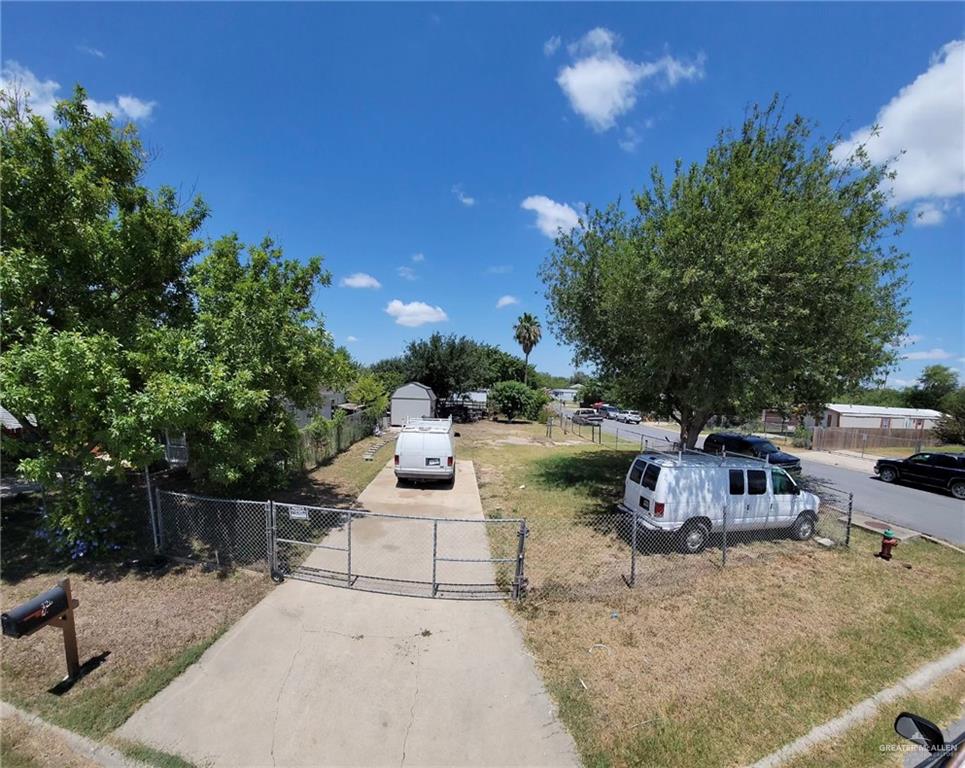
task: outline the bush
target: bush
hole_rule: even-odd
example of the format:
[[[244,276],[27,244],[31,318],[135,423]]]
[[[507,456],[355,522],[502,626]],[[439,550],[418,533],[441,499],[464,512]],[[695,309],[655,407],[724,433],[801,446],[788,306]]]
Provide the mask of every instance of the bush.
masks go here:
[[[936,434],[944,444],[960,444],[965,443],[965,388],[961,388],[943,398],[940,405],[944,415],[939,419],[935,429]]]
[[[791,442],[794,447],[801,448],[810,448],[812,439],[811,430],[802,425],[798,425],[791,435]]]
[[[532,420],[538,418],[541,410],[550,400],[542,390],[535,390],[518,381],[503,381],[495,384],[489,389],[488,400],[489,406],[494,412],[503,414],[510,422],[518,417]]]

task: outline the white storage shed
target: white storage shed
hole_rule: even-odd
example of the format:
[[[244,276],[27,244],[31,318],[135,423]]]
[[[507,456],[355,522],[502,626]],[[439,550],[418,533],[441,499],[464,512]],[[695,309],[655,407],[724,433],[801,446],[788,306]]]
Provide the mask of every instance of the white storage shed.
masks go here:
[[[420,418],[431,418],[435,415],[436,397],[430,387],[417,382],[410,382],[397,389],[391,397],[390,422],[392,426],[402,426],[409,420]]]

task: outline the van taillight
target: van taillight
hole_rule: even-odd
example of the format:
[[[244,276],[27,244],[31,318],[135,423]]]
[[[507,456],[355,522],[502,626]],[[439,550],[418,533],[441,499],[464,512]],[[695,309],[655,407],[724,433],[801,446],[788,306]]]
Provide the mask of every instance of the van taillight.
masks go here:
[[[400,458],[398,454],[397,453],[394,457],[394,462],[395,466],[398,466],[400,462]]]
[[[664,517],[664,509],[665,505],[661,502],[657,502],[654,506],[653,517]]]
[[[447,465],[448,467],[452,467],[453,465],[453,457],[451,456],[449,456],[447,460]]]

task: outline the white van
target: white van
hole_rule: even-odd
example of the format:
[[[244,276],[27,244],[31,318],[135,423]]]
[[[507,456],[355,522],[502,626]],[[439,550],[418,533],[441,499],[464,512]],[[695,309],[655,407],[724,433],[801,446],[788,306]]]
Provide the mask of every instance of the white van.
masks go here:
[[[675,454],[640,454],[633,462],[626,477],[624,497],[619,509],[634,516],[639,528],[676,534],[679,550],[686,553],[698,553],[704,549],[711,534],[723,529],[723,512],[727,509],[727,531],[787,529],[794,538],[801,540],[809,539],[815,532],[820,501],[816,495],[802,490],[785,470],[755,459],[722,457],[694,452]]]
[[[407,421],[397,439],[394,460],[395,476],[401,480],[453,480],[455,473],[454,431],[451,417],[445,419],[435,418],[420,418]]]

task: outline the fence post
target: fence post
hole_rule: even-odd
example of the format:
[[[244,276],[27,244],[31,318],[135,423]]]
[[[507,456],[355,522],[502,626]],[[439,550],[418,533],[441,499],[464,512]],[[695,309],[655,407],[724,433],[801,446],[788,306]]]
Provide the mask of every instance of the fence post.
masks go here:
[[[849,493],[847,516],[847,523],[845,545],[846,547],[850,547],[850,540],[852,523],[853,507],[853,493]]]
[[[269,550],[269,573],[274,578],[276,574],[280,573],[278,562],[276,534],[276,523],[274,502],[270,499],[266,505],[266,510]]]
[[[723,507],[722,530],[722,567],[726,567],[727,549],[727,506],[726,503]]]
[[[432,597],[435,597],[437,593],[437,546],[438,520],[433,520],[433,534],[432,557]]]
[[[522,598],[524,581],[525,540],[528,533],[525,518],[520,523],[520,527],[518,533],[518,540],[516,566],[512,590],[512,598],[517,601]]]
[[[351,510],[347,510],[347,522],[346,526],[347,530],[347,586],[352,587],[352,522],[353,514]]]
[[[157,524],[159,545],[162,549],[164,545],[164,537],[163,520],[161,510],[161,503],[160,490],[155,484],[154,489],[155,509],[157,512]]]
[[[159,554],[160,548],[155,511],[150,480],[149,470],[146,466],[145,469],[146,492],[148,503],[154,549],[155,554]]]
[[[628,584],[631,588],[635,585],[636,569],[637,547],[637,511],[633,509],[632,514],[631,551],[631,563],[630,578]]]

